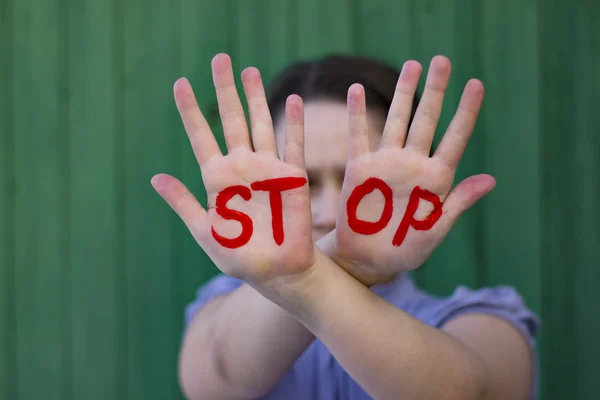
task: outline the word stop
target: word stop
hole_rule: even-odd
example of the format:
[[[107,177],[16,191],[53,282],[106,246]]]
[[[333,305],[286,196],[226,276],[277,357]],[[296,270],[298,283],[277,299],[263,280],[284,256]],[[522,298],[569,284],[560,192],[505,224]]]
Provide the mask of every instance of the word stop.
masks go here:
[[[367,235],[371,235],[379,232],[386,227],[392,217],[393,211],[393,197],[392,190],[383,180],[376,178],[370,178],[355,188],[348,199],[347,206],[348,225],[356,233]],[[442,215],[442,203],[437,195],[416,186],[411,193],[406,211],[392,241],[393,246],[400,246],[406,237],[409,227],[419,230],[430,230]],[[216,213],[224,219],[238,221],[242,227],[242,233],[237,238],[227,238],[220,235],[212,227],[212,235],[218,243],[227,248],[238,248],[248,243],[253,233],[253,221],[247,214],[228,208],[226,203],[237,194],[246,201],[250,200],[252,196],[250,188],[240,185],[226,187],[217,195],[216,204]],[[307,183],[307,179],[300,177],[285,177],[255,182],[250,185],[251,189],[255,191],[268,191],[269,195],[272,221],[273,237],[276,244],[281,245],[284,240],[282,200],[282,192],[302,187]],[[374,190],[378,190],[383,194],[385,201],[384,208],[378,221],[373,222],[357,219],[357,208],[363,198]],[[433,203],[434,211],[424,220],[418,220],[414,218],[420,199]]]

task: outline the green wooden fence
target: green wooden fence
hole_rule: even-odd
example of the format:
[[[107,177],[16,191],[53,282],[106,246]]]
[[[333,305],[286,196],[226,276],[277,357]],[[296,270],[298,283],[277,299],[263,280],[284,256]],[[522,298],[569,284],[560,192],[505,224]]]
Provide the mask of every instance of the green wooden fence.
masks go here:
[[[237,70],[250,64],[260,68],[267,80],[290,61],[339,51],[374,56],[398,66],[411,57],[427,65],[432,56],[442,53],[452,58],[454,71],[441,124],[448,124],[467,78],[480,77],[487,87],[482,116],[456,179],[480,172],[492,173],[499,183],[490,196],[462,219],[417,277],[422,285],[435,293],[448,294],[459,282],[473,287],[497,284],[513,284],[544,321],[540,345],[543,399],[591,399],[597,396],[600,326],[599,302],[600,264],[595,253],[600,246],[600,73],[600,7],[596,0],[385,0],[256,0],[252,1],[164,0],[7,0],[0,2],[0,227],[0,399],[171,399],[181,397],[176,378],[177,351],[182,330],[183,308],[200,284],[217,272],[173,213],[153,191],[148,180],[156,172],[175,173],[203,199],[200,175],[172,100],[172,84],[180,75],[189,77],[204,108],[214,104],[209,61],[216,52],[231,53]]]

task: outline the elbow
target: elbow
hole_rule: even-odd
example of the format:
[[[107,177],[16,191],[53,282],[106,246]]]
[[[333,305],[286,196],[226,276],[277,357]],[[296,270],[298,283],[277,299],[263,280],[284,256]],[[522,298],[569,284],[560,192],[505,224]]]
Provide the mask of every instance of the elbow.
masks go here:
[[[219,372],[218,364],[214,358],[214,345],[207,343],[198,344],[197,337],[192,340],[184,340],[180,353],[178,367],[178,377],[179,385],[184,396],[187,400],[214,399],[228,399],[229,388],[226,385]]]
[[[465,368],[461,370],[456,378],[457,385],[455,387],[454,396],[450,396],[451,399],[462,400],[491,400],[490,393],[490,382],[491,382],[488,369],[481,363],[475,363],[478,365],[471,365],[471,368]]]
[[[180,358],[178,376],[179,384],[184,397],[189,400],[202,400],[206,399],[223,400],[244,399],[238,394],[236,389],[225,377],[223,373],[222,364],[215,359],[212,350],[200,356],[196,352],[192,353],[188,350],[183,349]]]
[[[181,353],[179,362],[178,375],[178,379],[181,391],[186,400],[198,400],[202,398],[206,398],[202,388],[206,389],[199,374],[193,374],[193,369],[186,360],[186,356],[184,352]]]
[[[266,395],[268,391],[265,387],[248,387],[248,385],[242,385],[238,378],[234,380],[226,367],[226,363],[219,351],[217,351],[218,345],[214,344],[209,346],[205,346],[206,350],[200,353],[195,349],[186,349],[184,344],[180,356],[178,372],[178,379],[181,390],[185,398],[189,400],[203,400],[207,399],[216,400],[243,400],[252,399]]]
[[[201,398],[201,394],[190,379],[188,379],[184,373],[180,372],[179,375],[179,383],[181,391],[185,399],[190,400],[195,400]]]
[[[178,378],[181,391],[186,399],[190,400],[217,399],[233,399],[232,390],[220,377],[210,365],[203,365],[198,363],[198,360],[189,360],[185,353],[181,356],[178,374]]]

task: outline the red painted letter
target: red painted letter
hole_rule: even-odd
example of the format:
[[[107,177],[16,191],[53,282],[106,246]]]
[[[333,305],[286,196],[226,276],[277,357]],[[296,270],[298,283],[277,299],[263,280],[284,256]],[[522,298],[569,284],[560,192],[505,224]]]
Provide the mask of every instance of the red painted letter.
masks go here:
[[[286,177],[282,178],[277,178],[251,183],[251,189],[258,191],[268,191],[269,195],[272,219],[273,237],[278,246],[284,242],[283,220],[282,203],[281,192],[301,187],[305,185],[307,181],[306,178],[300,177]]]
[[[239,211],[229,209],[226,204],[230,199],[236,195],[240,195],[244,200],[248,201],[251,197],[251,193],[250,189],[244,186],[239,185],[237,186],[231,186],[223,190],[217,195],[216,204],[216,211],[223,219],[230,220],[235,220],[241,223],[242,227],[242,232],[238,237],[230,239],[220,236],[212,227],[212,236],[223,246],[229,248],[237,248],[242,246],[250,240],[253,232],[253,223],[250,217],[246,214]]]
[[[417,230],[429,230],[438,221],[442,214],[442,203],[437,195],[416,186],[411,193],[405,213],[398,229],[393,239],[392,244],[395,246],[400,246],[404,240],[410,226]],[[430,215],[424,220],[418,220],[414,219],[414,215],[417,211],[420,199],[428,201],[433,204],[434,208]]]
[[[348,225],[355,232],[367,235],[375,234],[383,229],[389,222],[392,216],[393,208],[393,203],[392,190],[383,180],[376,178],[369,178],[362,184],[355,188],[348,199],[347,206]],[[376,189],[380,190],[384,197],[385,203],[383,211],[379,221],[375,222],[371,222],[358,219],[356,214],[358,206],[362,198]]]

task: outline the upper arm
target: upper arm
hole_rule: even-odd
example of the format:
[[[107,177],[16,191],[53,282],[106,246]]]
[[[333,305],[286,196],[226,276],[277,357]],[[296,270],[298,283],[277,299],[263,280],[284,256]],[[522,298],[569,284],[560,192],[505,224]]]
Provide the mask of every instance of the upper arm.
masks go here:
[[[455,337],[478,354],[488,369],[486,386],[488,390],[486,399],[504,399],[527,400],[531,395],[535,362],[529,343],[523,335],[514,325],[499,317],[492,315],[473,313],[458,316],[447,321],[441,329]]]

